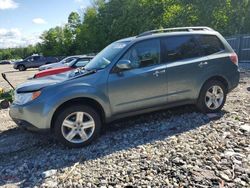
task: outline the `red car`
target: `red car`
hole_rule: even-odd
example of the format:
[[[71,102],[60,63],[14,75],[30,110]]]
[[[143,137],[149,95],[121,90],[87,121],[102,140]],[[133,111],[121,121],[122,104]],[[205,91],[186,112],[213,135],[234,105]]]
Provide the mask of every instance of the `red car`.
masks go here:
[[[69,65],[68,66],[56,68],[44,70],[45,71],[41,71],[35,74],[33,78],[39,78],[47,76],[49,76],[62,73],[73,70],[78,68],[83,67],[92,59],[94,58],[91,56],[87,56],[85,57],[76,59],[71,62],[65,65]]]

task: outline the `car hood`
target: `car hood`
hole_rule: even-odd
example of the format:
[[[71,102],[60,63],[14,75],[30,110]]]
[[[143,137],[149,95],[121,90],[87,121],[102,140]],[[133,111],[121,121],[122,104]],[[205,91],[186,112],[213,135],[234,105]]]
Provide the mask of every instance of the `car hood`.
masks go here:
[[[48,86],[56,84],[69,80],[84,76],[86,76],[94,72],[82,71],[79,73],[78,69],[73,71],[68,71],[68,72],[55,75],[49,76],[42,78],[34,79],[30,81],[24,83],[20,85],[16,88],[16,92],[19,93],[25,93],[37,91],[42,89]]]
[[[55,84],[60,82],[60,80],[51,79],[47,78],[49,79],[38,79],[29,81],[22,84],[17,87],[16,90],[17,93],[23,93],[32,92],[40,90],[45,87]]]

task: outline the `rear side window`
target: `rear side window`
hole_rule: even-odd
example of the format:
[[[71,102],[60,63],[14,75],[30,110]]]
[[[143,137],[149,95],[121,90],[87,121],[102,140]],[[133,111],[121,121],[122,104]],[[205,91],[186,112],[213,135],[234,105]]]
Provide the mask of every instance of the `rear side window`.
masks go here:
[[[197,36],[197,39],[199,43],[205,54],[205,55],[209,55],[225,50],[225,48],[221,41],[215,36],[213,35],[199,35],[201,36]]]
[[[163,58],[163,62],[173,62],[185,59],[198,57],[202,56],[202,52],[195,39],[193,36],[172,36],[174,37],[169,37],[162,39],[162,48]]]

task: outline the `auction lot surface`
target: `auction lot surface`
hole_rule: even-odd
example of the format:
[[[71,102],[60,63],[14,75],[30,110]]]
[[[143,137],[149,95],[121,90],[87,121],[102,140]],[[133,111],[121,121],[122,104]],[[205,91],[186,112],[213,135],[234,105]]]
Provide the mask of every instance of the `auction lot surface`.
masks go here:
[[[80,149],[68,149],[56,143],[51,135],[41,135],[29,133],[18,128],[8,115],[8,110],[0,110],[0,187],[63,187],[67,186],[84,187],[122,187],[126,186],[145,187],[250,187],[250,71],[242,70],[240,85],[228,96],[226,104],[222,112],[214,115],[205,115],[200,113],[192,106],[181,107],[125,119],[109,125],[100,138],[90,146]],[[23,72],[13,71],[11,65],[0,65],[0,72],[12,71],[6,75],[14,86],[21,83],[34,74],[37,70],[30,70]],[[10,89],[6,82],[1,78],[0,87]]]

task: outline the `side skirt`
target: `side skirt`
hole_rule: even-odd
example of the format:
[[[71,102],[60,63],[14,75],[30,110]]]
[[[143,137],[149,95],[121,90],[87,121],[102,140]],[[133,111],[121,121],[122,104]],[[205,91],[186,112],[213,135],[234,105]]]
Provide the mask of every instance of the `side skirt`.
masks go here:
[[[195,104],[197,102],[194,100],[183,100],[185,101],[174,102],[166,104],[160,106],[156,106],[139,110],[135,111],[126,112],[124,113],[116,114],[111,117],[106,119],[106,123],[109,123],[122,118],[134,116],[147,113],[161,110],[170,108],[175,107],[191,104]]]

